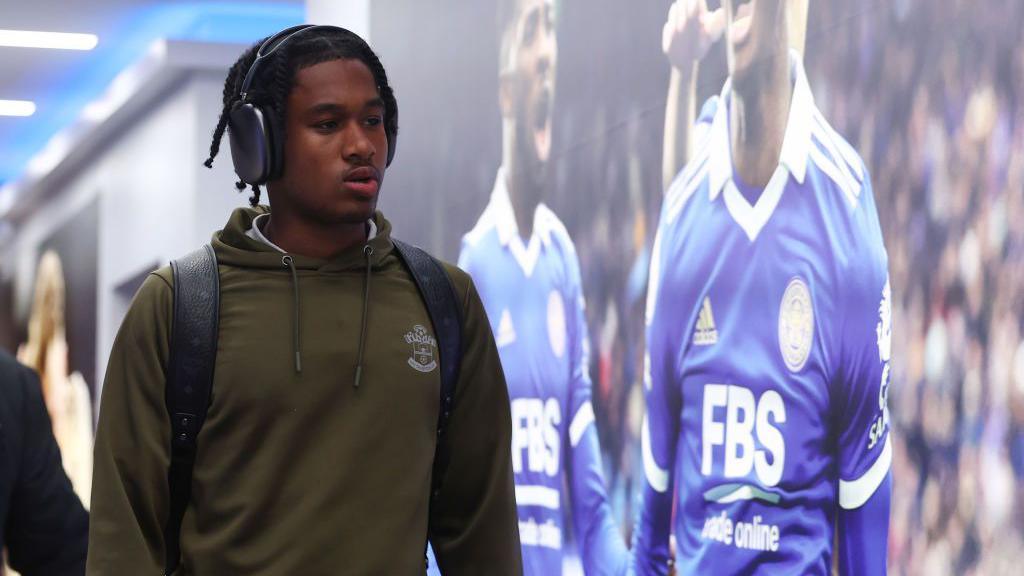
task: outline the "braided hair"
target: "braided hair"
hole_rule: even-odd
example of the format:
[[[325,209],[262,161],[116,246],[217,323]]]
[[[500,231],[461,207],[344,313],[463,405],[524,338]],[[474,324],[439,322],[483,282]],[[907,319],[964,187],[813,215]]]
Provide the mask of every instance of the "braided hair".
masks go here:
[[[387,135],[397,134],[398,110],[393,90],[389,85],[385,71],[378,57],[364,40],[356,34],[342,28],[325,28],[296,36],[279,48],[267,59],[262,62],[247,95],[247,101],[260,107],[279,128],[285,126],[287,98],[293,88],[295,76],[299,70],[321,63],[335,60],[350,59],[361,61],[370,70],[384,104],[384,125]],[[240,92],[246,75],[255,60],[260,47],[268,38],[264,38],[248,48],[230,68],[226,77],[222,95],[223,107],[211,141],[209,156],[203,164],[210,169],[218,153],[232,107],[241,99]],[[259,185],[251,184],[250,205],[257,206],[261,192]],[[246,188],[246,183],[239,179],[234,185],[240,192]],[[274,137],[284,139],[284,130],[277,130]]]

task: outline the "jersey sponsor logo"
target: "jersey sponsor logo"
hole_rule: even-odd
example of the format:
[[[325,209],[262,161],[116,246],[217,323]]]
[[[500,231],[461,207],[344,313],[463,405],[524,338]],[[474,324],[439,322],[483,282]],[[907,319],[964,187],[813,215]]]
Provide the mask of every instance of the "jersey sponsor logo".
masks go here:
[[[432,371],[437,367],[437,363],[434,358],[434,352],[436,349],[436,340],[429,334],[424,326],[420,325],[414,325],[413,330],[405,334],[405,341],[412,346],[412,355],[408,360],[408,364],[413,368],[418,371],[426,373]]]
[[[879,351],[879,358],[880,362],[888,362],[891,357],[892,334],[891,305],[891,286],[888,278],[883,288],[881,299],[879,305],[879,321],[876,327],[877,343]]]
[[[501,348],[516,342],[517,336],[510,312],[507,308],[502,311],[499,323],[497,333],[495,337],[497,347]]]
[[[883,288],[879,308],[879,321],[876,326],[877,341],[880,361],[883,365],[879,389],[878,404],[879,414],[874,420],[869,430],[868,450],[872,450],[883,437],[889,423],[889,414],[887,402],[890,386],[890,368],[892,337],[891,304],[891,287],[888,278]]]
[[[778,328],[778,335],[781,353],[787,368],[792,372],[799,372],[804,366],[808,358],[813,340],[814,318],[812,301],[809,290],[805,282],[800,277],[794,277],[788,284],[781,301]]]
[[[756,515],[748,522],[732,520],[724,510],[716,515],[706,518],[701,535],[702,539],[742,549],[774,552],[779,550],[781,537],[781,531],[778,525],[763,523],[762,515]]]
[[[718,339],[718,333],[716,328],[710,300],[709,296],[705,296],[694,332],[692,341],[695,346],[708,346],[717,343]]]
[[[786,407],[780,393],[768,389],[758,398],[746,387],[734,385],[706,384],[703,389],[701,474],[709,477],[717,467],[716,456],[722,456],[721,473],[726,479],[747,478],[753,471],[760,486],[769,487],[777,485],[781,479],[785,463],[786,449],[785,439],[779,427],[786,422]],[[772,503],[761,489],[744,490],[741,484],[724,488],[719,492],[705,493],[705,498],[716,501],[746,499],[760,499]],[[755,438],[761,447],[756,447]]]
[[[524,470],[536,473],[544,473],[551,478],[559,474],[561,438],[559,427],[562,414],[560,404],[554,397],[544,400],[537,398],[516,398],[511,401],[512,431],[512,459],[514,472],[518,474]]]
[[[549,295],[547,307],[547,324],[549,341],[553,354],[558,358],[562,358],[565,352],[567,339],[566,318],[565,310],[562,295],[557,291],[552,291]]]

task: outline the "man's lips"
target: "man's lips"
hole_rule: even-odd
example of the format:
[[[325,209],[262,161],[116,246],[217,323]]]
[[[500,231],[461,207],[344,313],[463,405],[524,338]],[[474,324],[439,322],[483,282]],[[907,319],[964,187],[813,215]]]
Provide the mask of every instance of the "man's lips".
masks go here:
[[[369,196],[375,195],[379,190],[380,175],[376,168],[367,166],[363,166],[349,170],[343,177],[342,184],[344,188],[360,195]]]
[[[369,180],[380,181],[380,175],[376,168],[369,166],[361,166],[356,168],[351,169],[343,175],[343,182],[361,181],[365,181]]]

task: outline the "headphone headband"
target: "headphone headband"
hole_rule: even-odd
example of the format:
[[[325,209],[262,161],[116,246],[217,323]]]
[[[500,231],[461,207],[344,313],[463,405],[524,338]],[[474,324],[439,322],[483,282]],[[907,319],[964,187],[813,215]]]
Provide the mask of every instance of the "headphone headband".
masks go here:
[[[256,58],[248,70],[243,82],[240,92],[240,97],[244,101],[254,79],[257,71],[262,61],[270,57],[279,48],[286,43],[292,38],[311,30],[318,29],[326,29],[345,30],[336,26],[325,25],[301,24],[284,29],[268,38],[260,47],[257,52]]]

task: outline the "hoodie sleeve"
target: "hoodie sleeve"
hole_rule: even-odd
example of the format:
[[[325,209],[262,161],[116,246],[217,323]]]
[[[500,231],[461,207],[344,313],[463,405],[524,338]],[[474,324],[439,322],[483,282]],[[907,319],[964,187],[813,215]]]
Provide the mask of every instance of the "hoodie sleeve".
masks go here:
[[[483,305],[470,278],[460,270],[449,266],[448,271],[463,297],[463,354],[452,413],[444,439],[451,456],[440,494],[432,506],[430,521],[430,537],[442,574],[477,574],[518,575],[522,573],[520,545],[511,460],[511,420],[508,393],[498,353]]]
[[[116,337],[111,353],[103,386],[96,440],[87,575],[162,574],[164,553],[163,528],[168,511],[168,479],[170,428],[164,397],[165,385],[165,367],[169,352],[170,321],[173,303],[169,267],[147,277],[132,303]]]

